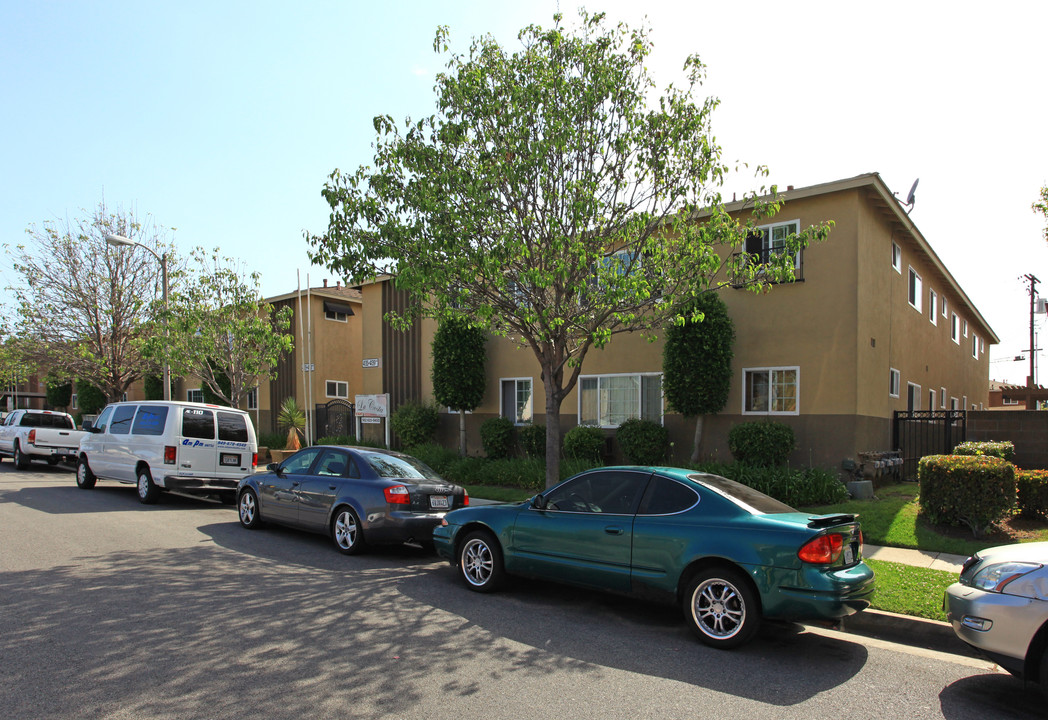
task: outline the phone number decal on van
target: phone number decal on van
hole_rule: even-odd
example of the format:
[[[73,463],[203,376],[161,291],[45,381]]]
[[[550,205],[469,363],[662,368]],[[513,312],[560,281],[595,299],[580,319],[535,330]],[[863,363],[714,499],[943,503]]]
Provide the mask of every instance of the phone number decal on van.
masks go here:
[[[224,441],[221,440],[217,443],[219,447],[227,447],[244,449],[248,447],[248,444],[244,442]]]
[[[206,443],[199,440],[187,439],[183,439],[182,444],[183,446],[196,447],[202,447],[209,448],[214,447],[214,443]]]

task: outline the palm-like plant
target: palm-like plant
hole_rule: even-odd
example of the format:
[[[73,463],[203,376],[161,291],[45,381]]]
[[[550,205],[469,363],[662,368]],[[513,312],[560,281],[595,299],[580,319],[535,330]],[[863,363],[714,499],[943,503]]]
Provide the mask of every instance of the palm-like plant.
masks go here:
[[[298,451],[301,447],[300,435],[304,437],[303,431],[306,423],[305,413],[298,405],[293,397],[288,397],[282,404],[278,414],[278,426],[288,429],[288,435],[286,445],[287,450]]]

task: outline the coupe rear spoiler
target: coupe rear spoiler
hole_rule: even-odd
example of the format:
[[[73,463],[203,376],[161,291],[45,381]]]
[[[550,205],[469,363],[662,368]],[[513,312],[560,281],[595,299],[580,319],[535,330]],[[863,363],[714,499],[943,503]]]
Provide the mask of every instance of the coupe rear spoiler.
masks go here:
[[[859,515],[853,514],[842,513],[836,514],[813,516],[809,517],[808,527],[813,528],[822,528],[854,522]]]

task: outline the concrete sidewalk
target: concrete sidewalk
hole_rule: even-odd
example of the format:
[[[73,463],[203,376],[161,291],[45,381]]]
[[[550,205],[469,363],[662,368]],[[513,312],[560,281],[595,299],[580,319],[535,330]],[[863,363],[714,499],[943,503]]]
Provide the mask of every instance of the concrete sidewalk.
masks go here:
[[[871,545],[863,543],[863,555],[865,559],[872,559],[952,572],[959,574],[962,566],[967,556],[959,555]]]

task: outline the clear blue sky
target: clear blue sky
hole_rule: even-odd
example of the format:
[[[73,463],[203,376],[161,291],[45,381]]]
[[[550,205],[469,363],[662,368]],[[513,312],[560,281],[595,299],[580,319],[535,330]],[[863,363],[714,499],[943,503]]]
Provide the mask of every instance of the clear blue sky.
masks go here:
[[[172,228],[179,251],[216,247],[261,273],[266,296],[295,290],[297,269],[316,286],[331,273],[309,265],[302,231],[324,232],[328,209],[319,192],[332,169],[351,170],[370,160],[374,115],[419,116],[433,112],[433,76],[443,62],[432,50],[434,30],[448,24],[454,49],[465,51],[472,36],[487,33],[512,46],[518,29],[531,22],[549,25],[559,3],[423,2],[64,2],[0,2],[0,243],[19,243],[28,225],[78,216],[104,199]],[[801,186],[877,171],[900,196],[920,176],[914,220],[1003,341],[991,356],[992,377],[1022,382],[1027,364],[998,361],[1028,348],[1026,298],[1020,276],[1030,271],[1048,283],[1048,247],[1042,238],[1043,223],[1028,209],[1048,177],[1048,104],[1044,88],[1043,49],[1048,29],[1048,3],[831,3],[619,2],[587,3],[635,26],[647,15],[656,49],[649,65],[660,88],[677,79],[685,55],[697,51],[709,67],[708,92],[722,99],[713,126],[727,158],[771,167],[771,182]],[[2,285],[16,281],[6,260],[0,266]],[[560,3],[570,21],[577,6]]]

